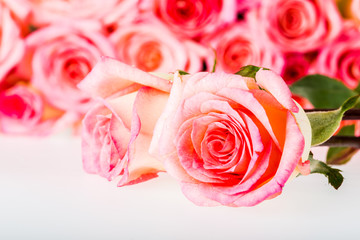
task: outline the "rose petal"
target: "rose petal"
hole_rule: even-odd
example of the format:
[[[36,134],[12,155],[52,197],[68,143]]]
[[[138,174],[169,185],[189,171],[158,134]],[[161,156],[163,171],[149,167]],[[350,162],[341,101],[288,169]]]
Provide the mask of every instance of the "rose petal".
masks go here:
[[[292,99],[292,95],[288,87],[283,79],[277,74],[271,71],[267,70],[260,69],[256,74],[255,78],[257,82],[260,86],[264,88],[268,91],[287,109],[288,109],[293,112],[298,112],[298,108],[297,106]]]
[[[169,93],[171,86],[171,82],[157,77],[130,66],[111,58],[106,57],[102,57],[101,59],[83,81],[78,84],[78,87],[82,90],[90,94],[94,97],[100,97],[104,98],[108,97],[117,92],[131,87],[135,84],[139,84],[152,87]]]

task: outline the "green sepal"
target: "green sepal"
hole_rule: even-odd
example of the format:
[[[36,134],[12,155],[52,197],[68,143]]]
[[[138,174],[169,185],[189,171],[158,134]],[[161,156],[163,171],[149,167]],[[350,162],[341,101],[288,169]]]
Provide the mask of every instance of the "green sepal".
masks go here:
[[[34,25],[30,24],[28,27],[29,32],[31,33],[39,29],[40,28]]]
[[[340,125],[343,116],[345,112],[355,106],[358,100],[360,95],[352,97],[345,101],[343,105],[339,108],[335,110],[327,111],[311,112],[307,113],[307,117],[308,117],[311,125],[312,131],[312,141],[311,145],[314,146],[321,144],[327,140],[333,135]]]
[[[236,74],[240,75],[244,77],[248,77],[256,79],[255,78],[256,74],[260,69],[269,70],[270,70],[270,69],[258,67],[253,65],[246,65],[248,66],[241,67],[239,71],[234,74]]]
[[[215,72],[217,64],[217,54],[215,50],[215,57],[212,69],[212,72]]]
[[[293,84],[289,87],[292,93],[304,97],[310,101],[315,108],[337,108],[347,99],[357,94],[356,92],[351,90],[347,87],[341,82],[335,79],[327,77],[323,75],[316,74],[314,75],[309,75],[302,78],[298,81]]]
[[[344,178],[340,172],[341,172],[341,170],[333,168],[329,166],[325,163],[321,161],[314,159],[312,154],[311,152],[309,156],[310,166],[310,173],[318,173],[322,174],[328,178],[328,183],[336,189],[340,187],[343,182]]]
[[[189,75],[189,73],[182,70],[178,70],[179,74],[182,75]]]

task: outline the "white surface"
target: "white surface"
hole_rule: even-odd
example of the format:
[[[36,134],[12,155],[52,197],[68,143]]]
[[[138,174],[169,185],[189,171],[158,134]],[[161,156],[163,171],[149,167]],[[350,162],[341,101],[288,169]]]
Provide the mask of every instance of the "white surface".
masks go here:
[[[255,207],[249,208],[235,208],[221,207],[209,208],[195,206],[183,196],[176,182],[164,174],[155,180],[132,186],[117,188],[115,184],[95,175],[86,174],[82,169],[80,139],[59,136],[45,139],[0,137],[0,239],[180,239],[344,239],[360,239],[359,217],[360,213],[360,154],[349,163],[341,168],[345,177],[344,185],[337,191],[331,188],[324,177],[317,174],[296,178],[285,186],[283,194],[272,200],[266,201]],[[318,158],[324,158],[322,149],[315,149]]]

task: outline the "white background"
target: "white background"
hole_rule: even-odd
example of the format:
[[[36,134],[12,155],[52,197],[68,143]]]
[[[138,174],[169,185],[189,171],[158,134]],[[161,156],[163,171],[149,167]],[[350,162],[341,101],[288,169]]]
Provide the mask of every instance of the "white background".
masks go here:
[[[177,183],[165,174],[149,182],[117,189],[115,182],[110,182],[98,176],[85,173],[82,169],[80,139],[63,136],[57,136],[45,139],[8,137],[1,136],[0,141],[0,239],[266,239],[360,239],[360,157],[359,153],[349,164],[341,167],[345,180],[342,187],[337,191],[328,185],[326,178],[318,174],[297,178],[286,184],[283,193],[278,197],[251,208],[207,207],[197,207],[183,196]],[[324,159],[324,149],[318,148],[314,150],[317,158]]]

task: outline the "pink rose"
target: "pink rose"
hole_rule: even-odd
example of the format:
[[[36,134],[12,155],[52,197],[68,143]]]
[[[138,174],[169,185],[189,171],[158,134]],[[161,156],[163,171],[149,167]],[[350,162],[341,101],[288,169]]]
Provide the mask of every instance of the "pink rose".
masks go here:
[[[156,177],[159,171],[164,171],[161,162],[149,155],[148,151],[155,123],[161,113],[166,102],[171,85],[169,81],[149,74],[109,58],[104,58],[94,68],[90,74],[79,84],[80,88],[95,97],[100,99],[97,104],[87,113],[83,121],[82,142],[83,166],[87,172],[97,174],[110,180],[119,177],[118,186],[133,184]]]
[[[168,25],[171,30],[179,34],[191,37],[198,37],[207,33],[215,31],[223,26],[236,20],[237,9],[236,4],[237,0],[195,0],[197,1],[189,0],[141,0],[141,9],[146,12],[150,11],[159,19],[164,23]]]
[[[28,76],[31,76],[31,81],[34,86],[43,92],[49,102],[57,108],[79,114],[79,117],[87,111],[92,103],[89,96],[78,89],[77,85],[90,71],[102,55],[114,56],[115,54],[112,44],[108,40],[99,30],[101,27],[91,22],[76,22],[71,25],[63,24],[57,24],[42,28],[29,35],[26,40],[27,52],[26,60],[21,70]]]
[[[0,82],[11,69],[22,59],[24,52],[24,43],[21,34],[21,27],[18,22],[18,18],[19,19],[25,18],[28,14],[28,9],[24,6],[18,6],[22,1],[14,0],[12,1],[8,0],[4,0],[0,2]]]
[[[234,206],[251,206],[276,196],[281,193],[282,189],[294,170],[309,174],[309,165],[307,160],[311,139],[311,131],[306,115],[292,100],[290,91],[281,77],[273,72],[266,70],[259,70],[256,75],[256,80],[237,75],[222,73],[200,73],[182,76],[176,73],[168,102],[156,125],[150,151],[160,157],[167,172],[179,180],[183,192],[190,200],[199,205],[206,206],[221,205]]]
[[[240,68],[249,64],[269,68],[276,72],[280,73],[284,63],[282,54],[277,50],[272,50],[275,48],[268,47],[259,34],[258,27],[252,16],[248,15],[245,22],[238,23],[218,32],[204,41],[215,49],[217,62],[216,71],[224,71],[230,73],[234,73],[240,70]],[[210,69],[214,62],[214,56],[208,54],[207,63]]]
[[[342,21],[339,13],[333,0],[265,0],[258,10],[260,26],[265,29],[269,39],[272,42],[279,48],[287,52],[291,51],[300,52],[305,52],[318,49],[336,37],[340,31],[342,26]]]
[[[329,76],[340,80],[346,85],[350,88],[354,89],[359,85],[360,81],[360,32],[358,29],[348,25],[344,30],[342,34],[338,38],[328,45],[323,48],[317,58],[315,63],[314,70],[315,72]]]
[[[306,59],[306,55],[299,53],[287,53],[289,54],[285,54],[285,64],[282,70],[281,74],[286,83],[290,85],[291,84],[308,74],[310,66],[310,61]]]
[[[96,20],[102,20],[106,23],[113,23],[114,19],[121,21],[122,18],[127,18],[124,12],[133,10],[137,1],[131,0],[108,0],[104,1],[92,0],[69,0],[65,1],[61,0],[30,0],[33,10],[33,21],[35,25],[41,25],[52,24],[56,22],[75,21],[87,19]]]
[[[35,135],[39,136],[43,135],[47,135],[57,130],[60,130],[71,117],[70,115],[63,115],[63,112],[52,107],[44,101],[44,99],[38,91],[22,83],[20,83],[0,92],[0,132],[8,134]]]
[[[187,40],[180,40],[162,24],[156,20],[152,22],[143,23],[136,23],[119,28],[111,34],[110,39],[115,46],[117,54],[117,58],[123,62],[148,72],[173,72],[179,69],[190,72],[196,72],[202,70],[202,59],[208,52],[194,42]]]

